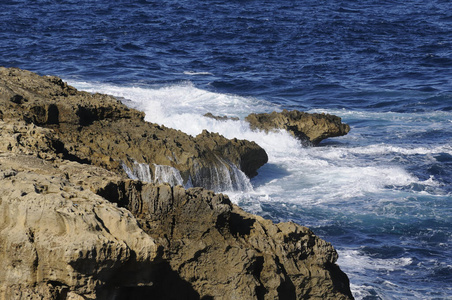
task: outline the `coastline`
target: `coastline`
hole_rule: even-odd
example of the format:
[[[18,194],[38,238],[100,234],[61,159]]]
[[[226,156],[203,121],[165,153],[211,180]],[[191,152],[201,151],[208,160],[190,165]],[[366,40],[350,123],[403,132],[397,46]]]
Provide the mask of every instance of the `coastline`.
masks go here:
[[[142,113],[129,108],[110,96],[80,92],[56,77],[40,76],[26,71],[2,68],[0,96],[4,105],[1,113],[2,155],[1,166],[4,195],[1,202],[5,216],[0,232],[1,250],[5,272],[2,278],[1,297],[7,299],[26,297],[89,297],[103,298],[154,295],[195,299],[212,297],[218,299],[235,293],[239,298],[297,298],[301,297],[343,299],[352,299],[347,276],[336,266],[337,254],[332,245],[320,239],[305,227],[291,223],[276,224],[245,212],[230,202],[227,196],[196,187],[190,189],[166,184],[157,184],[128,179],[122,163],[132,171],[136,163],[157,166],[165,165],[179,170],[184,186],[189,180],[194,187],[201,181],[208,186],[214,181],[212,173],[222,161],[227,161],[251,177],[267,160],[265,151],[252,141],[226,139],[218,134],[205,132],[194,138],[175,130],[145,122]],[[12,249],[20,250],[10,256]],[[42,219],[43,212],[49,215]],[[153,168],[149,173],[156,174]]]

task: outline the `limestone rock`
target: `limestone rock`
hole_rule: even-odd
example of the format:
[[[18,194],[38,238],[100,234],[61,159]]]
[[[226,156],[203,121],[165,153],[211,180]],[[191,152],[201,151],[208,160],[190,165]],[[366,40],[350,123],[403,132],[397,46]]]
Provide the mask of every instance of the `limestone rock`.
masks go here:
[[[132,118],[145,118],[143,113],[126,107],[112,96],[97,94],[92,94],[85,92],[81,92],[63,82],[60,78],[52,76],[40,76],[32,72],[15,68],[6,68],[0,67],[0,103],[3,105],[0,113],[0,118],[19,118],[38,125],[45,125],[65,123],[75,125],[86,125],[98,120],[109,119]]]
[[[56,77],[41,77],[26,71],[0,68],[0,268],[0,299],[292,299],[351,299],[348,278],[336,265],[337,253],[331,245],[315,236],[308,228],[291,223],[276,224],[245,212],[230,202],[227,196],[201,188],[185,189],[179,186],[147,184],[140,181],[125,179],[119,161],[136,159],[148,163],[166,163],[179,168],[186,177],[194,174],[209,175],[207,170],[217,163],[234,163],[251,175],[263,163],[264,151],[255,144],[234,139],[229,140],[217,134],[205,131],[195,138],[164,127],[144,122],[141,113],[127,109],[112,97],[77,92]]]
[[[219,116],[216,116],[209,112],[209,113],[204,114],[204,116],[210,118],[220,121],[225,121],[230,120],[237,121],[240,119],[237,117]]]
[[[7,122],[0,120],[0,152],[8,152],[33,155],[50,160],[57,157],[57,152],[55,147],[58,147],[58,140],[52,130],[40,127],[33,124],[28,124],[23,121],[17,121]]]
[[[81,296],[87,299],[145,299],[152,297],[159,299],[351,299],[348,278],[336,265],[337,253],[331,245],[315,236],[308,228],[291,223],[276,224],[245,212],[230,202],[227,196],[200,188],[184,189],[179,186],[145,184],[139,181],[127,180],[101,168],[58,159],[47,161],[31,155],[7,153],[0,154],[0,265],[4,271],[0,274],[0,299],[76,299]]]
[[[128,181],[129,182],[112,182],[98,189],[97,193],[121,206],[128,208],[137,218],[145,231],[164,247],[163,258],[169,262],[171,270],[178,273],[183,280],[188,283],[201,298],[211,299],[352,299],[347,276],[336,266],[337,254],[333,247],[313,234],[308,228],[292,223],[273,224],[272,222],[245,212],[230,202],[227,196],[199,188],[187,189],[165,185],[158,186]],[[175,286],[164,294],[166,298],[180,299],[183,294],[192,290],[182,286]],[[168,282],[170,273],[161,273],[161,282]]]
[[[154,240],[141,229],[132,214],[124,208],[120,208],[82,186],[96,183],[89,183],[90,178],[112,176],[107,171],[91,166],[85,166],[72,162],[62,161],[57,165],[30,155],[2,153],[0,159],[0,269],[0,299],[61,299],[72,293],[72,299],[76,299],[76,295],[94,299],[100,296],[112,293],[117,287],[126,286],[138,287],[152,282],[152,266],[158,258],[159,249]]]
[[[292,111],[284,110],[281,112],[273,112],[269,114],[264,113],[258,114],[252,113],[244,119],[249,122],[252,129],[258,129],[266,132],[277,129],[282,129],[286,130],[294,136],[304,142],[308,141],[313,144],[316,145],[326,138],[346,135],[350,129],[349,125],[341,123],[341,118],[333,115],[325,114],[311,114],[294,110]]]
[[[13,68],[0,68],[0,119],[19,120],[52,129],[56,133],[59,152],[64,154],[66,158],[99,166],[122,173],[122,162],[131,167],[134,161],[149,164],[153,170],[154,164],[174,167],[180,172],[185,184],[190,180],[195,186],[202,185],[209,188],[213,188],[212,182],[208,180],[213,177],[218,166],[229,168],[233,166],[239,168],[249,177],[257,176],[257,169],[268,161],[268,157],[264,150],[255,143],[238,139],[229,140],[220,135],[204,132],[195,138],[180,131],[145,122],[143,113],[127,107],[111,96],[81,92],[70,86],[57,77],[47,76],[40,76],[31,72]]]

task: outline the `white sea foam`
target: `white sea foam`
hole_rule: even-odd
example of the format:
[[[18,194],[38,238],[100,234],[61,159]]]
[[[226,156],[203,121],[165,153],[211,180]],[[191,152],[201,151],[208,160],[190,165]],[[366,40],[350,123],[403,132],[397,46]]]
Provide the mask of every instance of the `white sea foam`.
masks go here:
[[[213,75],[212,73],[208,72],[202,72],[188,71],[184,71],[183,74],[192,76],[197,75]]]
[[[411,276],[415,276],[417,272],[408,271],[407,267],[413,264],[414,259],[410,257],[392,258],[385,259],[373,257],[365,254],[358,250],[354,249],[338,250],[339,256],[338,263],[343,271],[348,274],[351,282],[350,287],[353,295],[357,300],[366,299],[424,299],[426,294],[422,292],[422,289],[416,291],[393,280],[385,279],[385,274],[394,273],[399,275],[388,278],[408,278]]]
[[[219,192],[231,192],[236,191],[245,192],[249,192],[253,189],[249,179],[246,175],[233,164],[220,157],[215,157],[218,159],[208,168],[200,167],[195,160],[193,166],[196,173],[192,179],[193,184],[196,186],[201,186]]]
[[[218,132],[228,138],[236,138],[254,141],[266,150],[270,163],[259,170],[260,176],[254,180],[255,188],[233,186],[248,193],[241,193],[232,200],[240,202],[240,197],[255,199],[266,199],[285,202],[306,203],[327,202],[359,197],[383,191],[388,188],[398,188],[412,184],[434,185],[436,180],[421,181],[405,170],[403,165],[383,159],[384,155],[394,156],[394,154],[407,155],[446,153],[452,154],[452,147],[448,145],[438,145],[434,147],[405,147],[386,144],[376,144],[353,146],[329,146],[314,148],[303,148],[300,142],[284,131],[266,133],[251,130],[246,122],[234,120],[222,121],[202,116],[209,112],[215,115],[242,118],[252,112],[268,112],[281,109],[275,104],[253,98],[215,93],[196,88],[189,82],[183,82],[179,84],[155,87],[123,87],[108,85],[95,85],[87,83],[72,83],[77,87],[88,91],[106,93],[122,98],[126,104],[145,112],[146,120],[180,130],[192,135],[197,135],[205,129],[211,132]],[[374,113],[339,110],[325,112],[334,114],[363,118],[390,119],[407,117],[396,113]],[[226,190],[227,180],[218,181],[221,191]],[[220,164],[218,170],[222,169]]]
[[[126,173],[130,179],[139,180],[143,181],[144,182],[152,182],[152,178],[150,168],[148,164],[142,163],[134,162],[132,171],[126,164],[122,163],[122,166]]]
[[[164,165],[160,165],[154,164],[155,172],[155,183],[168,183],[172,186],[181,185],[183,185],[183,180],[181,176],[179,171],[173,167]]]
[[[358,273],[365,274],[368,270],[386,271],[391,272],[403,269],[403,267],[407,266],[413,263],[413,259],[410,257],[395,258],[385,259],[372,257],[364,254],[361,251],[353,249],[346,249],[344,250],[337,250],[339,254],[338,264],[340,264],[342,268],[346,273],[348,269],[349,270],[353,270],[354,273]]]
[[[312,109],[307,112],[314,113],[324,113],[336,115],[344,117],[349,119],[370,120],[390,121],[393,122],[403,121],[405,123],[412,123],[421,122],[422,124],[426,123],[434,127],[438,125],[436,121],[443,121],[448,122],[452,116],[452,112],[444,111],[423,112],[419,113],[413,112],[412,113],[406,112],[402,113],[398,112],[387,112],[367,111],[339,109]]]
[[[357,154],[378,155],[393,154],[414,155],[421,154],[419,155],[432,154],[446,153],[452,155],[452,145],[440,145],[433,147],[429,148],[425,147],[410,147],[412,148],[382,144],[378,144],[376,145],[371,145],[363,147],[359,147],[347,149],[347,152],[351,154]]]
[[[367,299],[371,299],[371,296],[373,296],[374,292],[373,290],[374,288],[370,286],[366,285],[361,285],[353,284],[351,281],[350,285],[350,289],[355,299],[356,300]]]

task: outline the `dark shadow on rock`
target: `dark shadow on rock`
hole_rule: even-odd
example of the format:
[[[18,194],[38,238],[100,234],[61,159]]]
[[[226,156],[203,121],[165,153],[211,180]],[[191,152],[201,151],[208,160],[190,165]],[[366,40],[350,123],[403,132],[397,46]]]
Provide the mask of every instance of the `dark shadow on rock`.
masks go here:
[[[296,289],[292,281],[288,275],[286,270],[283,265],[280,261],[279,257],[276,257],[276,261],[281,267],[282,271],[285,276],[285,281],[281,283],[279,287],[277,289],[279,298],[282,299],[293,300],[297,299],[296,294]]]
[[[109,182],[108,184],[96,191],[96,193],[100,196],[113,203],[117,203],[119,207],[129,208],[128,207],[130,200],[126,194],[126,190],[124,182],[114,183],[116,182]],[[138,192],[141,192],[142,182],[137,181],[135,187]],[[137,211],[131,210],[132,213],[136,213]]]
[[[231,213],[229,219],[229,228],[231,233],[235,236],[239,235],[240,236],[249,235],[255,221],[254,219],[250,219],[244,218],[240,215],[235,213]]]
[[[352,299],[354,299],[349,287],[350,287],[350,284],[348,276],[343,272],[337,264],[328,264],[327,266],[326,264],[326,269],[330,272],[332,281],[334,286],[336,290],[341,292],[343,294],[348,296]]]
[[[10,99],[10,101],[16,104],[24,104],[22,103],[27,102],[29,101],[22,96],[22,95],[17,94],[13,96]]]
[[[59,122],[59,112],[58,108],[55,104],[51,104],[48,106],[47,117],[47,124],[58,124]]]
[[[214,297],[208,296],[200,297],[199,293],[195,291],[191,284],[180,277],[176,271],[172,270],[168,262],[161,262],[148,268],[148,274],[150,281],[148,284],[137,285],[127,284],[131,277],[137,276],[132,272],[118,272],[119,274],[110,284],[99,288],[97,291],[97,299],[133,300],[138,299],[157,299],[180,300],[208,300]],[[124,284],[120,283],[124,280]]]
[[[53,140],[52,142],[52,146],[57,154],[61,154],[63,159],[68,159],[66,160],[77,162],[81,164],[91,164],[91,161],[87,159],[83,159],[75,155],[69,153],[64,144],[64,143],[59,140]]]
[[[91,110],[81,106],[80,107],[79,105],[78,110],[76,113],[79,118],[79,121],[81,126],[86,126],[90,125],[95,121],[95,117],[92,111]]]

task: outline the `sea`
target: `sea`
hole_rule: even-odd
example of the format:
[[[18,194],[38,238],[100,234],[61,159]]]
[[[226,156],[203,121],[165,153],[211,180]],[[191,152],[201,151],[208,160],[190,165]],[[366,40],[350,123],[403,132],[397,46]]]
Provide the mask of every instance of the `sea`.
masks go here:
[[[253,140],[265,149],[269,157],[269,162],[258,170],[259,174],[241,188],[216,191],[228,194],[232,200],[246,210],[277,222],[292,221],[310,228],[320,237],[332,243],[339,253],[338,265],[349,277],[355,299],[452,299],[452,2],[448,0],[365,0],[361,1],[343,0],[197,0],[132,0],[128,1],[84,0],[0,0],[0,65],[30,70],[42,75],[57,75],[78,89],[114,95],[126,104],[146,112],[146,120],[197,135],[204,129],[232,138]],[[337,115],[352,128],[347,136],[325,139],[317,148],[304,145],[282,130],[268,133],[252,131],[242,119],[249,114],[279,111],[284,109]],[[240,120],[219,121],[203,116],[208,112],[218,116],[239,117]]]

